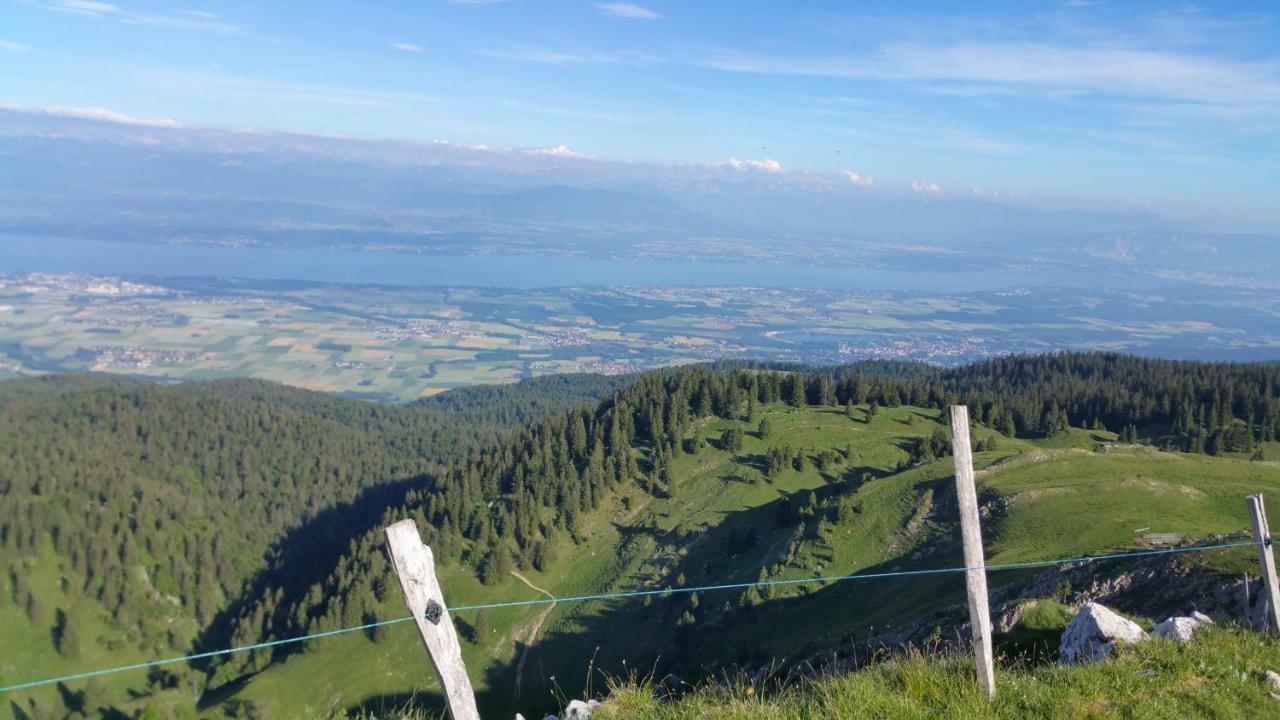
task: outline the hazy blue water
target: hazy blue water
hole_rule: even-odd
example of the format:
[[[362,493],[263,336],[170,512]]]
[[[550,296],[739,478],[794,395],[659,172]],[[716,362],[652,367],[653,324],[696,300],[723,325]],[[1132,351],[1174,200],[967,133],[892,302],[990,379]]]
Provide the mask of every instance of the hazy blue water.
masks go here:
[[[524,288],[564,286],[703,285],[743,285],[763,287],[954,292],[993,290],[1011,287],[1040,286],[1105,288],[1150,287],[1157,283],[1141,276],[1090,273],[1018,272],[902,272],[843,266],[790,266],[644,260],[611,260],[553,257],[425,255],[377,252],[188,246],[73,239],[32,238],[0,235],[0,272],[78,272],[159,277],[232,277],[368,284],[466,286]]]

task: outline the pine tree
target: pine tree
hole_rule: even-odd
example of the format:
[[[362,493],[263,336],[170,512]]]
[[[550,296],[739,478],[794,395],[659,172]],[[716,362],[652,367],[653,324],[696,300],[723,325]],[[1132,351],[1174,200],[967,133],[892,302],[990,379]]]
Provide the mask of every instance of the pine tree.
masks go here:
[[[78,658],[82,651],[79,622],[65,610],[61,608],[57,610],[54,634],[58,653],[65,658],[71,659]]]
[[[484,609],[476,611],[472,624],[474,634],[477,644],[484,642],[491,632],[488,614]]]
[[[743,447],[744,438],[742,430],[739,426],[735,425],[723,431],[721,438],[721,448],[726,451],[732,453],[736,453],[741,451]]]
[[[772,433],[772,424],[768,417],[762,417],[759,423],[757,431],[757,436],[761,439],[766,439],[770,437]]]

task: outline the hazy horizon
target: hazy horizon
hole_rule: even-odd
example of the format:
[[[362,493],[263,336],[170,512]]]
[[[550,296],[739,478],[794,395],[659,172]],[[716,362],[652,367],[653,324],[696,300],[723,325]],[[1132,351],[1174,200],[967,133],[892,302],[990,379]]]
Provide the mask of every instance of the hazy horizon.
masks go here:
[[[1277,163],[1280,92],[1274,7],[1249,1],[1223,4],[1048,2],[970,8],[871,6],[854,11],[823,1],[788,10],[765,3],[688,7],[664,3],[395,2],[374,9],[324,2],[297,9],[225,1],[215,8],[57,0],[15,0],[0,38],[0,127],[9,157],[20,156],[22,140],[36,138],[51,146],[84,140],[122,144],[143,158],[150,149],[230,156],[382,166],[423,175],[449,168],[449,183],[526,187],[539,184],[612,189],[644,187],[704,210],[703,195],[727,194],[731,207],[776,203],[775,219],[808,230],[845,223],[849,232],[884,233],[873,216],[868,228],[826,207],[845,205],[898,220],[935,219],[922,233],[955,226],[955,205],[1053,215],[1027,226],[1056,232],[1129,229],[1274,234],[1280,231]]]

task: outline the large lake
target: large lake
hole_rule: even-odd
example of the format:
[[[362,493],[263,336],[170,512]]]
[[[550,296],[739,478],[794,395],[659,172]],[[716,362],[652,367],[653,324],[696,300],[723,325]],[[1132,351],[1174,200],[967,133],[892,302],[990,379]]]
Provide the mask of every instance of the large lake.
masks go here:
[[[229,277],[365,284],[460,286],[524,288],[567,286],[724,285],[851,290],[962,292],[1034,286],[1108,288],[1153,287],[1159,282],[1136,275],[1016,271],[962,272],[900,272],[850,266],[810,266],[524,256],[471,256],[261,248],[240,248],[5,236],[0,236],[0,272],[76,272],[155,277]]]

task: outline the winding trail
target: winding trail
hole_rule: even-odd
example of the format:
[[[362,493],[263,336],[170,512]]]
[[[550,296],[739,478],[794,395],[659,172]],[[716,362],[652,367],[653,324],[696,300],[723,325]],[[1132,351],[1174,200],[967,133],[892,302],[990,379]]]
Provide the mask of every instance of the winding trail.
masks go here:
[[[514,695],[514,699],[518,701],[521,693],[523,672],[529,651],[547,617],[556,607],[555,597],[548,591],[535,585],[527,578],[519,572],[513,570],[509,573],[532,589],[545,595],[554,601],[547,605],[535,616],[529,627],[529,632],[523,640],[524,645],[516,669]]]

